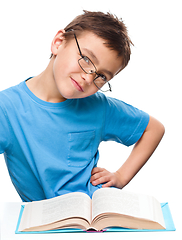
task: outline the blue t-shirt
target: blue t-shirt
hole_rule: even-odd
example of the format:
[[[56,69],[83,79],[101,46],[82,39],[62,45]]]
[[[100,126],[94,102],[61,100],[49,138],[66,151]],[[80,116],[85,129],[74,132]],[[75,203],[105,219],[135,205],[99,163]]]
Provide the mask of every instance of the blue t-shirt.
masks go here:
[[[0,153],[4,153],[6,162],[11,179],[16,189],[23,201],[27,201],[40,200],[50,198],[70,192],[80,191],[86,193],[91,196],[95,190],[101,186],[94,186],[90,183],[91,171],[97,164],[99,156],[98,150],[99,144],[103,141],[112,140],[123,144],[129,146],[137,142],[142,135],[149,121],[149,115],[119,100],[107,97],[103,94],[99,92],[86,98],[80,99],[69,99],[63,102],[57,103],[52,103],[43,101],[35,96],[29,89],[24,81],[18,85],[0,92]]]

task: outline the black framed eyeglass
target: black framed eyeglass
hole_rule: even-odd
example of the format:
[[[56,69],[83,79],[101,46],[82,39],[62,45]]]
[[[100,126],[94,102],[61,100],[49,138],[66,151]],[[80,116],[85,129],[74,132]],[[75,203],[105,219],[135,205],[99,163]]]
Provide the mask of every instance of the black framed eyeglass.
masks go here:
[[[112,91],[110,83],[107,81],[106,77],[102,74],[98,74],[95,66],[91,60],[86,56],[83,55],[80,48],[76,35],[73,29],[69,31],[73,31],[74,35],[77,45],[81,58],[78,61],[78,63],[82,70],[87,74],[95,74],[96,76],[93,80],[94,83],[97,88],[103,92]]]

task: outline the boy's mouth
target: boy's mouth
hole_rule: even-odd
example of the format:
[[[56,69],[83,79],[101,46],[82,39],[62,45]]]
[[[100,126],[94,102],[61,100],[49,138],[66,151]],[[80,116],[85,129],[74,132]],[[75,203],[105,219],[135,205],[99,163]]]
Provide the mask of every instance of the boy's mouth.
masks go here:
[[[83,88],[77,83],[79,82],[76,82],[72,77],[71,79],[73,84],[78,91],[83,92],[84,92]]]

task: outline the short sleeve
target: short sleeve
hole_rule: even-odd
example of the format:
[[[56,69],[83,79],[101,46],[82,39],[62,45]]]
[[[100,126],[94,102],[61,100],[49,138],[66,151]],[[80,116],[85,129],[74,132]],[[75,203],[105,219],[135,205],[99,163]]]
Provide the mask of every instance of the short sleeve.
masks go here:
[[[9,128],[8,119],[5,109],[3,108],[1,102],[0,104],[0,154],[6,152],[6,151],[8,148],[10,144],[10,133]]]
[[[105,127],[103,139],[105,141],[112,140],[123,144],[127,146],[129,146],[135,143],[140,139],[148,124],[149,120],[149,115],[146,113],[122,101],[112,98],[107,97],[105,103]]]

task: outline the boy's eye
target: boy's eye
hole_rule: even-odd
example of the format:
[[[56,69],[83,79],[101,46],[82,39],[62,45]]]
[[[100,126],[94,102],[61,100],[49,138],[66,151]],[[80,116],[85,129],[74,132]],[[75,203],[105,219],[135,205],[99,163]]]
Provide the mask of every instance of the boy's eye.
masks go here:
[[[101,74],[98,75],[102,78],[103,81],[107,82],[107,79],[105,75]]]
[[[83,56],[84,61],[89,65],[90,63],[91,65],[91,63],[90,59],[86,56]]]

